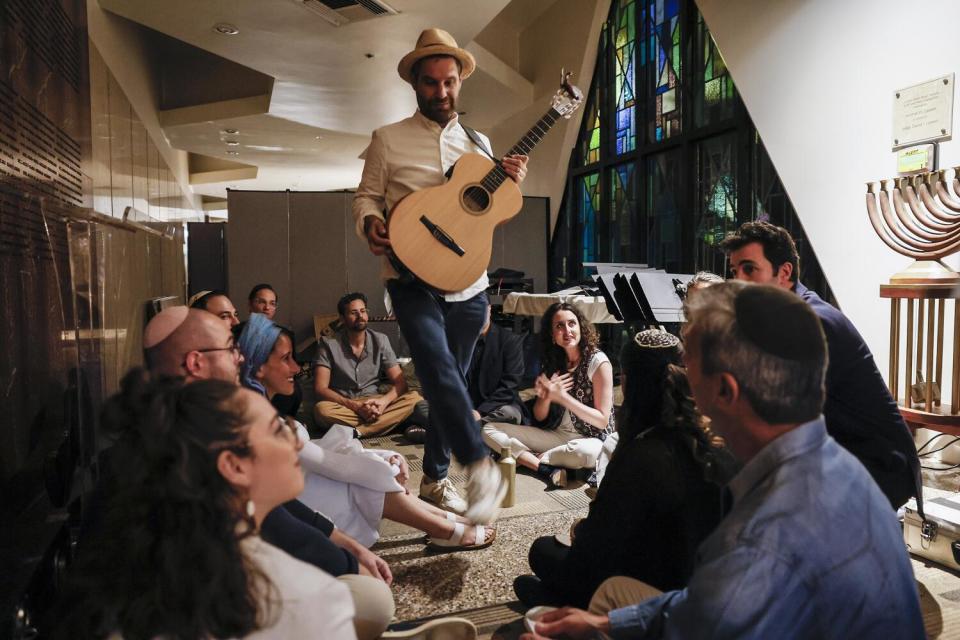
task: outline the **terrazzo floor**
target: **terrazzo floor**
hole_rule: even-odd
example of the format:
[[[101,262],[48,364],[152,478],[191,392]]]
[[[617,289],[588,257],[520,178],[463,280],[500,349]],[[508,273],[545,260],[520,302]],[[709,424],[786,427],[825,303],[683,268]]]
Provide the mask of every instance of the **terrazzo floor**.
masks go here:
[[[372,548],[391,565],[394,576],[393,591],[397,605],[396,616],[399,621],[419,621],[446,615],[466,616],[475,623],[482,639],[506,640],[516,638],[523,632],[522,619],[523,609],[513,594],[512,581],[517,576],[528,572],[527,555],[530,544],[539,536],[566,532],[575,520],[586,515],[589,501],[582,484],[562,490],[548,489],[539,478],[520,472],[517,476],[517,504],[502,511],[497,526],[497,540],[487,549],[452,552],[430,550],[424,543],[424,534],[409,527],[388,521],[381,525],[381,540]],[[925,625],[929,638],[960,639],[960,574],[913,556],[911,562],[918,582]],[[403,453],[411,468],[410,488],[415,491],[422,475],[422,445],[412,445],[398,434],[363,441],[366,447],[391,449]],[[960,486],[960,473],[924,474],[925,494],[932,496],[956,492]],[[454,463],[450,475],[456,485],[463,487],[465,475]]]

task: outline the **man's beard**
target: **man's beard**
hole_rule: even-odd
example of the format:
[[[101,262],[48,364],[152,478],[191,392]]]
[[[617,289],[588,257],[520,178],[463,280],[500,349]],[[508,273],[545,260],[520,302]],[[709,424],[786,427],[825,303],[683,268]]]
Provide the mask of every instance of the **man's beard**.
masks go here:
[[[347,325],[348,331],[355,333],[359,333],[364,331],[367,326],[367,321],[356,321],[358,322],[351,323]]]
[[[445,123],[449,121],[456,112],[456,101],[454,97],[450,95],[443,99],[428,99],[423,97],[417,92],[417,100],[419,109],[423,115],[430,119],[439,123]]]

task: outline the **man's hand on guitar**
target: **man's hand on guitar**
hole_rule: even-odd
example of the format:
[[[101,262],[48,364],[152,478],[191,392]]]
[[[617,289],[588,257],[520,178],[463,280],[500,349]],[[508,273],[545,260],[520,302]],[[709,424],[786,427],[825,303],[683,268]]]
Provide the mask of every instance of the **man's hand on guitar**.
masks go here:
[[[370,250],[374,255],[384,255],[391,245],[385,223],[377,217],[371,215],[364,218],[365,226],[365,232],[367,237]]]
[[[511,178],[518,184],[522,183],[526,175],[527,171],[526,167],[529,157],[526,155],[508,155],[503,158],[502,163],[503,168],[507,175]]]

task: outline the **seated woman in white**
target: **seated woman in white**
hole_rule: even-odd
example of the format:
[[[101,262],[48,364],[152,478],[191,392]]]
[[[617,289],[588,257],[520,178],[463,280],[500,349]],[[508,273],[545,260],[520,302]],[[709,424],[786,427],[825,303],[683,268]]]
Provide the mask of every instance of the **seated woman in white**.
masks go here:
[[[303,447],[300,458],[306,477],[305,488],[299,499],[305,504],[322,513],[340,529],[361,543],[370,546],[378,539],[380,520],[386,518],[422,530],[430,536],[430,544],[441,547],[478,548],[488,546],[496,538],[494,527],[470,524],[466,519],[435,507],[409,494],[404,486],[409,474],[407,463],[403,456],[393,451],[365,449],[353,436],[353,428],[334,425],[322,438],[311,441],[305,427],[295,422]],[[245,325],[238,342],[244,361],[241,366],[241,383],[271,399],[276,394],[290,395],[299,366],[293,358],[293,347],[289,332],[262,315],[253,313]]]
[[[607,437],[614,433],[612,367],[608,357],[597,348],[598,338],[593,327],[576,307],[567,303],[555,303],[548,308],[541,320],[541,373],[535,382],[536,398],[533,411],[537,426],[491,423],[483,424],[482,431],[484,441],[497,453],[508,448],[519,464],[535,471],[558,487],[566,486],[568,469],[596,469]]]
[[[286,639],[291,638],[356,638],[353,623],[354,607],[347,585],[263,541],[256,533],[265,515],[302,491],[303,480],[298,461],[299,440],[264,397],[224,381],[208,380],[185,384],[180,378],[151,382],[141,369],[126,375],[120,393],[106,403],[103,426],[119,435],[105,470],[112,482],[103,522],[82,547],[56,619],[61,637]]]

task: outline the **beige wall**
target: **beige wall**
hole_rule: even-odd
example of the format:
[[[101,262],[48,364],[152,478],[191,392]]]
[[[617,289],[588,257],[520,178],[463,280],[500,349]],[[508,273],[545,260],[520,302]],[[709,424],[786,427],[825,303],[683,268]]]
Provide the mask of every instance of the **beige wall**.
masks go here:
[[[587,94],[596,62],[600,31],[609,11],[610,0],[559,0],[520,35],[520,73],[534,83],[536,97],[532,105],[502,122],[488,132],[495,150],[507,150],[549,109],[550,98],[558,89],[561,67],[574,72],[573,82]],[[564,191],[571,150],[575,143],[584,109],[580,108],[570,120],[561,121],[533,152],[528,175],[523,185],[523,195],[550,198],[550,229],[554,228]]]
[[[167,143],[158,121],[159,89],[156,72],[142,34],[143,28],[103,11],[95,0],[88,0],[87,7],[89,36],[92,137],[92,166],[85,170],[93,182],[91,206],[100,213],[121,217],[126,206],[132,206],[139,212],[160,220],[183,219],[202,219],[200,198],[189,189],[187,152],[174,149]]]

